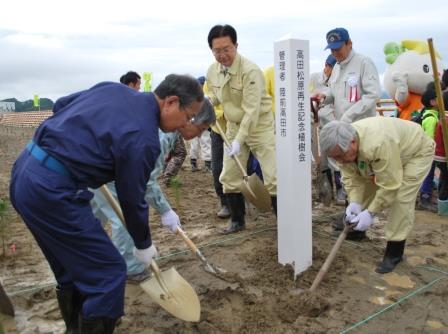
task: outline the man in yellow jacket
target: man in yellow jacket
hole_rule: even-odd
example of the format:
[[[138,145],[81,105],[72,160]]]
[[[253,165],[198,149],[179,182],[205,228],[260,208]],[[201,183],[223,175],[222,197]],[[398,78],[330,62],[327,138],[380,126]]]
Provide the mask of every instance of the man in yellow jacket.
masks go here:
[[[393,271],[395,267],[402,259],[406,240],[413,226],[414,220],[415,201],[420,187],[431,166],[434,150],[434,141],[429,138],[418,124],[400,119],[384,117],[372,117],[357,121],[351,124],[339,121],[332,121],[324,126],[320,134],[320,142],[321,150],[327,153],[329,158],[336,160],[339,165],[350,203],[346,209],[345,222],[354,225],[354,230],[365,231],[373,224],[375,215],[388,208],[388,221],[385,227],[387,244],[383,260],[375,270],[379,273],[385,273]]]
[[[233,158],[236,155],[245,165],[250,150],[260,163],[265,185],[271,196],[274,209],[276,212],[276,167],[274,121],[272,110],[271,97],[267,95],[263,73],[257,65],[238,54],[237,33],[231,25],[216,25],[210,31],[208,37],[208,43],[216,60],[209,68],[207,74],[207,80],[209,92],[208,96],[214,105],[221,104],[227,124],[226,134],[231,144],[224,157],[223,170],[220,177],[229,205],[231,216],[230,224],[222,233],[235,233],[245,228],[245,207],[244,198],[240,190],[243,181],[242,174]]]

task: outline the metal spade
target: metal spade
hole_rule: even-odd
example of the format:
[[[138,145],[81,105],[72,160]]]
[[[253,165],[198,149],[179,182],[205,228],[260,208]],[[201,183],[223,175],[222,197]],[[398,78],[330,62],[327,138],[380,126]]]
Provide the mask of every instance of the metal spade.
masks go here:
[[[153,275],[150,279],[145,280],[144,282],[140,283],[140,287],[157,303],[169,313],[182,320],[187,321],[198,322],[200,318],[200,304],[199,299],[196,293],[189,283],[176,271],[174,267],[162,272],[155,261],[153,260],[150,265]],[[101,191],[125,226],[125,221],[120,207],[105,185],[102,185]]]

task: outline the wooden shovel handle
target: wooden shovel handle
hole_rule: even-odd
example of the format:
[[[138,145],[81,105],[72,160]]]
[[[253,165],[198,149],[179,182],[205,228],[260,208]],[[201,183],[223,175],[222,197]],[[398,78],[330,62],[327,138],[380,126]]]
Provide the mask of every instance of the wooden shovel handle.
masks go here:
[[[319,272],[314,280],[310,289],[311,292],[315,291],[320,283],[323,279],[324,278],[338,251],[346,237],[350,229],[350,226],[346,224],[343,231],[342,232],[339,236],[330,253],[321,268]]]
[[[121,221],[123,225],[127,228],[126,224],[122,211],[117,202],[107,187],[107,185],[102,185],[100,188],[100,190],[105,197],[106,199],[112,207],[115,212]]]
[[[219,131],[226,145],[227,145],[230,149],[231,145],[227,137],[223,131],[219,123],[220,122],[215,122],[215,124]],[[243,166],[241,162],[237,156],[235,155],[231,158],[234,158],[238,166],[241,170],[245,179],[249,178],[248,177],[246,169]]]
[[[182,229],[178,227],[177,232],[183,239],[188,246],[195,254],[198,252],[198,248],[197,247],[192,241],[185,233]]]
[[[125,221],[124,218],[122,211],[117,202],[105,184],[99,188],[121,221],[124,226],[126,227]],[[165,283],[163,279],[162,280],[161,272],[155,260],[153,260],[150,264],[151,269],[160,285],[162,289],[167,295],[171,297],[171,294]]]

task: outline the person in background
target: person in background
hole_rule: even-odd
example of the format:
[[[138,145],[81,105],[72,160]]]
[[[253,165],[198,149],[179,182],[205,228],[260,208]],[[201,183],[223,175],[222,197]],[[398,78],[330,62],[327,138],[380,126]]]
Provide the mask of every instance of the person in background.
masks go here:
[[[335,166],[329,166],[327,157],[321,154],[320,159],[320,166],[319,166],[321,175],[325,175],[328,181],[328,185],[324,185],[325,179],[318,183],[320,187],[319,194],[329,188],[333,191],[333,185],[336,185],[336,204],[345,205],[346,199],[346,193],[342,186],[340,173],[339,170],[335,170]],[[337,61],[335,57],[331,54],[327,56],[324,66],[324,69],[320,72],[312,73],[310,77],[310,90],[311,94],[316,94],[323,91],[328,88],[333,69]],[[321,129],[325,124],[334,119],[334,108],[332,104],[323,104],[318,107],[318,112],[319,128]]]
[[[148,223],[148,207],[145,199],[146,185],[160,152],[159,127],[166,132],[174,131],[185,126],[197,113],[202,106],[204,97],[202,89],[196,79],[189,76],[171,74],[164,79],[153,93],[140,93],[121,84],[110,82],[99,83],[91,88],[59,99],[55,103],[52,116],[43,122],[16,161],[12,170],[10,189],[11,202],[33,235],[50,265],[57,281],[56,296],[68,332],[93,333],[113,333],[117,319],[123,315],[126,274],[126,264],[100,223],[94,216],[90,204],[93,195],[87,188],[96,188],[114,180],[119,201],[129,233],[133,239],[135,256],[148,266],[157,254]]]
[[[225,234],[238,232],[245,228],[245,201],[240,189],[242,181],[241,173],[233,156],[238,156],[244,166],[246,164],[250,150],[260,163],[264,179],[264,183],[271,196],[272,203],[275,213],[277,209],[276,182],[276,164],[274,122],[271,99],[267,94],[263,74],[259,67],[238,53],[237,33],[231,25],[216,25],[208,32],[208,44],[216,60],[209,68],[207,72],[207,79],[209,91],[208,96],[214,105],[222,105],[227,122],[226,135],[230,142],[231,146],[224,157],[223,170],[220,177],[227,199],[231,214],[231,218],[227,227],[221,232]]]
[[[219,198],[220,204],[220,208],[217,213],[217,216],[222,219],[226,219],[230,217],[230,213],[229,208],[226,197],[223,191],[223,186],[219,179],[223,166],[224,142],[222,137],[216,124],[211,125],[211,130],[210,134],[211,142],[211,150],[212,160],[211,158],[213,180],[215,191]],[[215,105],[214,107],[216,119],[216,123],[220,123],[219,124],[221,128],[225,133],[226,129],[226,122],[223,110],[221,105]],[[207,96],[209,93],[207,82],[203,85],[204,93]]]
[[[434,138],[439,116],[435,86],[434,82],[432,82],[427,85],[425,92],[422,94],[421,101],[424,107],[421,112],[422,121],[421,125],[425,133],[434,141]],[[418,201],[417,208],[423,210],[433,212],[437,212],[437,206],[432,201],[432,199],[434,184],[435,162],[433,161],[431,168],[421,187],[420,194]]]
[[[404,120],[388,117],[372,117],[350,123],[339,121],[332,121],[323,127],[320,136],[320,142],[321,150],[338,163],[348,195],[349,204],[346,209],[344,220],[357,231],[366,231],[374,222],[374,217],[384,210],[388,211],[385,233],[387,243],[383,259],[375,271],[382,274],[393,271],[396,265],[402,260],[406,241],[413,227],[415,216],[415,203],[420,187],[430,168],[433,159],[435,142],[424,133],[420,125]]]
[[[212,172],[211,161],[211,144],[210,131],[204,131],[201,136],[193,138],[190,142],[190,156],[191,170],[194,172],[199,171],[198,164],[198,160],[200,154],[204,162],[204,172]],[[204,76],[199,76],[198,80],[202,87],[204,86],[206,80]]]
[[[266,89],[267,94],[271,97],[272,101],[272,111],[274,115],[274,119],[275,117],[276,108],[275,99],[275,81],[274,76],[275,72],[274,70],[274,66],[269,66],[269,67],[265,69],[263,73],[265,81]]]
[[[141,84],[141,79],[140,75],[136,72],[132,71],[130,71],[120,77],[120,82],[125,85],[138,91],[140,90]]]
[[[186,145],[185,147],[185,142],[182,136],[178,136],[170,152],[165,156],[166,162],[165,167],[160,177],[161,177],[163,183],[166,187],[170,187],[172,180],[176,177],[184,162],[186,158],[187,154]]]
[[[442,124],[441,119],[437,125],[435,133],[435,137],[436,147],[434,159],[436,163],[436,167],[438,168],[440,172],[438,186],[438,214],[444,216],[448,216],[448,178],[447,157],[446,150],[443,139],[443,135]],[[443,94],[446,122],[448,125],[448,92],[446,89]],[[448,73],[446,70],[445,73]]]

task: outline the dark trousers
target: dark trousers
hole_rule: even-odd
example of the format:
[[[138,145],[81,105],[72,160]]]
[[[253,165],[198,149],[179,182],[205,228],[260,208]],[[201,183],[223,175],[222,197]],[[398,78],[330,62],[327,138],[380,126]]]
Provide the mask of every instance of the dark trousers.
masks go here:
[[[443,201],[448,200],[448,170],[447,163],[445,162],[436,162],[437,167],[440,171],[438,187],[438,199]]]
[[[247,164],[247,174],[249,175],[253,175],[251,174],[256,173],[261,180],[263,180],[263,176],[261,166],[259,162],[252,153],[253,152],[250,152]]]
[[[115,319],[123,316],[124,306],[124,297],[126,274],[126,264],[97,219],[93,215],[90,203],[93,194],[86,189],[79,189],[70,177],[60,175],[46,168],[27,151],[23,151],[14,165],[12,172],[10,191],[10,198],[13,205],[33,235],[46,258],[53,272],[61,290],[77,289],[84,300],[81,313],[84,318],[110,318]]]
[[[227,202],[223,192],[223,187],[219,180],[220,175],[222,171],[223,165],[223,158],[224,142],[221,136],[217,133],[212,130],[210,134],[211,140],[211,152],[212,158],[211,165],[214,184],[215,191],[220,199],[222,205],[227,205]]]
[[[433,191],[433,184],[435,168],[435,162],[433,162],[430,170],[428,174],[424,180],[421,189],[421,193],[422,195],[431,196]]]

